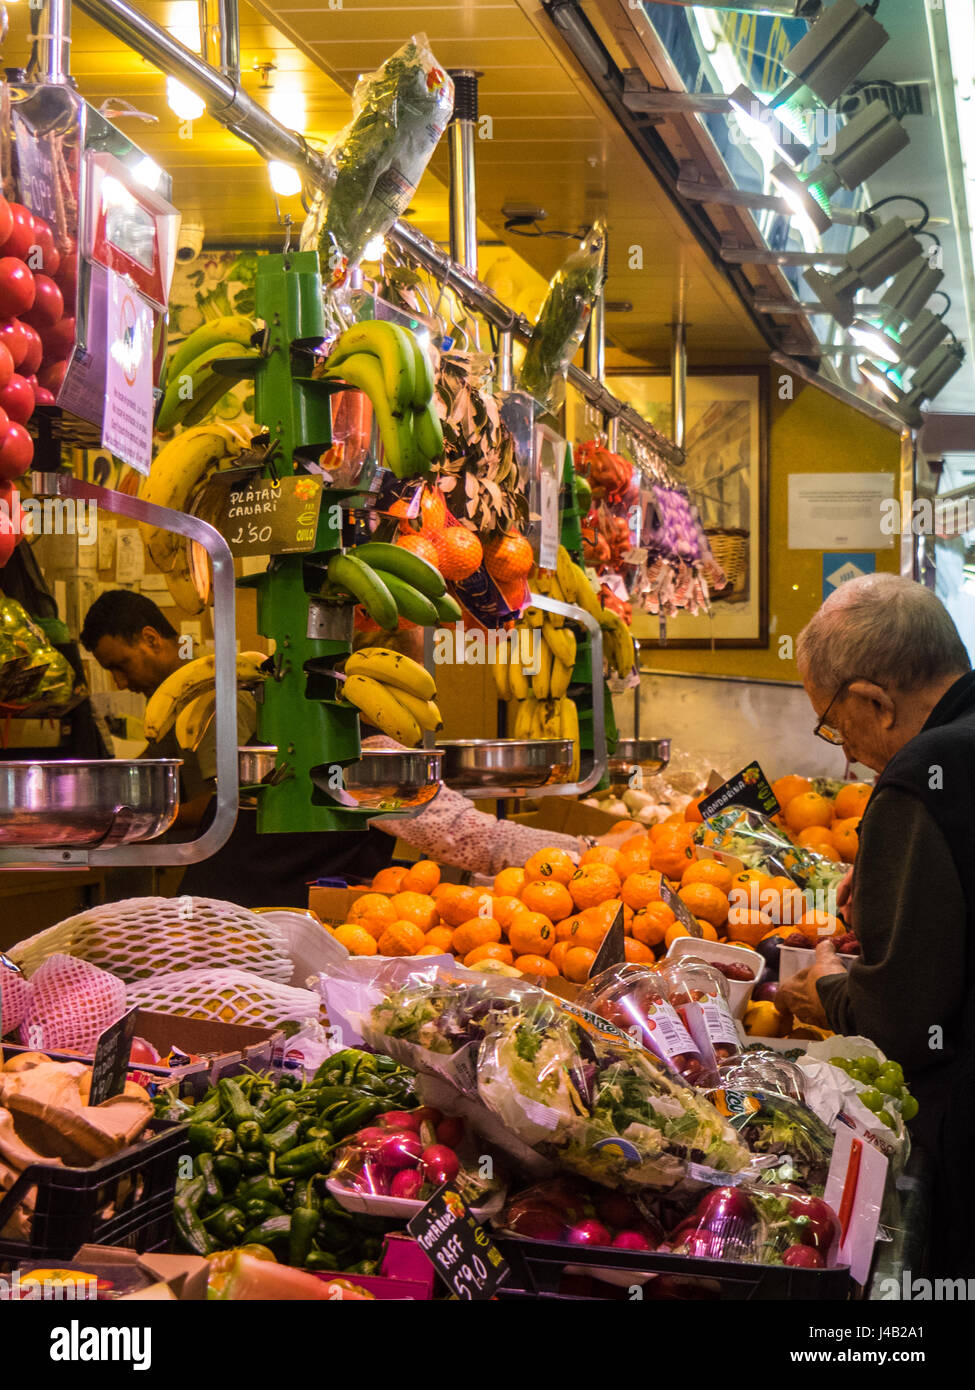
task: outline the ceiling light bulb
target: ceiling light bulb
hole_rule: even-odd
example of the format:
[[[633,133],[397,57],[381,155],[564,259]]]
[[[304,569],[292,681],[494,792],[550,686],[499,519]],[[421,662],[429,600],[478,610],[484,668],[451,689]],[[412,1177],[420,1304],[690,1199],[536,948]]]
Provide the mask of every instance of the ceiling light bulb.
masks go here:
[[[378,262],[384,256],[386,249],[386,245],[385,238],[380,234],[370,239],[366,244],[363,250],[362,259],[368,262]]]
[[[886,399],[891,402],[896,403],[902,399],[902,393],[886,374],[883,368],[872,362],[866,361],[859,364],[860,375]]]
[[[180,120],[192,122],[202,117],[206,111],[205,102],[193,92],[170,76],[167,80],[167,101],[170,108]]]
[[[810,151],[781,120],[778,113],[764,104],[747,86],[741,84],[729,95],[728,100],[741,130],[755,146],[764,149],[771,155],[796,167],[808,157]]]
[[[299,172],[292,166],[281,161],[272,160],[268,164],[268,170],[272,189],[279,197],[290,197],[299,195],[302,190],[302,181]]]
[[[306,106],[304,93],[295,85],[280,85],[270,92],[268,105],[271,114],[277,121],[291,129],[300,131],[304,128],[306,120]]]
[[[859,318],[853,320],[849,328],[849,333],[854,342],[863,348],[864,353],[880,358],[884,361],[892,364],[900,361],[900,351],[898,343],[884,331],[882,327]]]

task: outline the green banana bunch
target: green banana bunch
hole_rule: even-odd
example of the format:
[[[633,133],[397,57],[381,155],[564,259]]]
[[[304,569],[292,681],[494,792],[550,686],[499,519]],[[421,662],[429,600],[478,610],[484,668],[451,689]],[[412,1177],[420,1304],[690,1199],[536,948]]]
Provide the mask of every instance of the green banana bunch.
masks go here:
[[[379,429],[387,465],[398,478],[409,478],[428,471],[430,462],[443,457],[443,434],[433,400],[434,382],[428,357],[413,333],[386,320],[364,320],[343,331],[326,361],[324,379],[345,381],[363,391],[371,400]]]
[[[156,417],[155,428],[158,433],[167,433],[181,423],[197,424],[227,391],[247,374],[243,371],[237,378],[215,372],[213,364],[220,359],[244,360],[259,359],[260,351],[250,345],[250,332],[245,341],[240,340],[243,329],[212,342],[213,331],[223,320],[216,320],[200,328],[183,343],[169,365],[166,388]],[[180,361],[188,346],[197,337],[209,344],[189,360]],[[253,322],[242,318],[241,323],[253,330]]]
[[[435,567],[405,548],[388,543],[370,541],[351,549],[330,562],[327,573],[329,584],[352,594],[380,626],[388,630],[396,628],[401,617],[419,626],[435,627],[442,621],[457,621],[461,610],[447,594],[443,578]]]

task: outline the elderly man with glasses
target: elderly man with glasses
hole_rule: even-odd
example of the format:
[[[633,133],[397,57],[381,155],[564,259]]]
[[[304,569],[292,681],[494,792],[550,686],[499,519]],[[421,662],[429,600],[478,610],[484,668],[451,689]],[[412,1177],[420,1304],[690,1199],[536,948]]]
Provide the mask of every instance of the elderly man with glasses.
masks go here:
[[[779,997],[796,1015],[841,1033],[866,1035],[902,1066],[921,1108],[911,1130],[938,1162],[937,1200],[945,1215],[933,1224],[947,1236],[936,1251],[937,1273],[975,1274],[975,1237],[967,1192],[970,1166],[975,1162],[975,673],[952,619],[933,592],[918,584],[889,574],[874,574],[843,584],[822,606],[799,636],[796,662],[817,717],[815,733],[879,774],[860,827],[856,868],[839,897],[848,900],[862,955],[847,973],[827,940],[816,946],[816,963],[783,986]]]

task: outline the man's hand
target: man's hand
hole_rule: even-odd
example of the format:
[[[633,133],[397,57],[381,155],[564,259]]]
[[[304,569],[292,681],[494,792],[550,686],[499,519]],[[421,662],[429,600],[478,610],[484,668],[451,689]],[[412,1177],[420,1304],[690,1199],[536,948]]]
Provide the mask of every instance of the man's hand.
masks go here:
[[[829,940],[817,943],[815,963],[799,973],[780,986],[776,1002],[780,1007],[790,1010],[797,1018],[820,1027],[827,1027],[827,1020],[816,987],[817,981],[824,976],[846,972]]]
[[[837,895],[836,899],[838,908],[842,908],[851,898],[853,869],[852,865],[846,872],[837,886]]]

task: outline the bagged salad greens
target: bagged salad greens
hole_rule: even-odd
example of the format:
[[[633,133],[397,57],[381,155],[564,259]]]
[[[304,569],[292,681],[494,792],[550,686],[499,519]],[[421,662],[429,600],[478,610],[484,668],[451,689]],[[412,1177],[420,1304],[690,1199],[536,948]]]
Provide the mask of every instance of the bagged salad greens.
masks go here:
[[[605,274],[606,229],[603,220],[598,218],[583,242],[551,279],[546,296],[533,329],[520,372],[519,385],[548,409],[556,410],[563,401],[565,373],[583,338],[594,303],[603,286]]]
[[[335,137],[326,154],[333,172],[330,186],[316,194],[301,234],[301,250],[319,250],[324,283],[336,288],[345,284],[371,238],[384,235],[409,204],[453,110],[454,90],[452,79],[437,64],[422,33],[411,38],[374,72],[358,78],[353,95],[354,114],[351,122]]]
[[[786,873],[795,879],[799,887],[814,894],[828,892],[842,879],[848,867],[824,858],[805,847],[795,845],[765,816],[754,810],[732,806],[698,826],[694,833],[695,843],[717,849],[740,858],[747,868],[759,869],[772,875]]]

